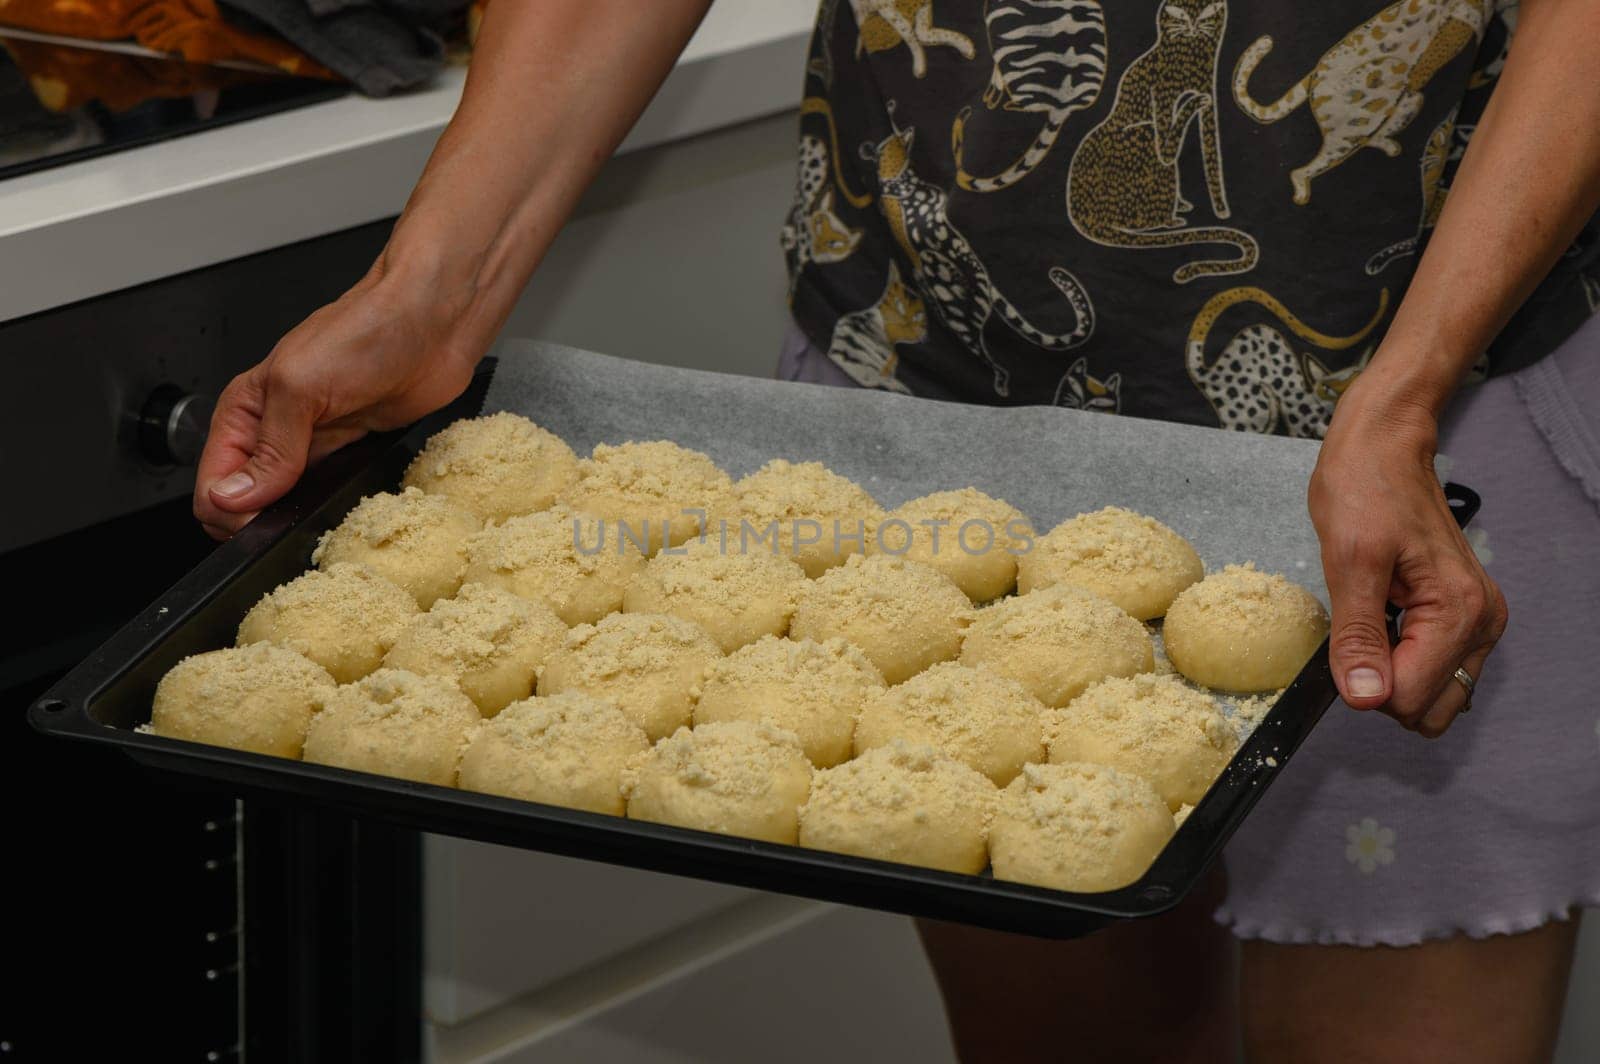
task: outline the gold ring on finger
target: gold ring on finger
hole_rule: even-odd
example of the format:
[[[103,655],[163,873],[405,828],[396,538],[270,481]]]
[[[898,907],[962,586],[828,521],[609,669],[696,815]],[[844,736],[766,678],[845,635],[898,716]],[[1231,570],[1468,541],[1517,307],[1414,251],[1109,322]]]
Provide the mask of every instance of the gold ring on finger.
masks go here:
[[[1452,677],[1462,688],[1465,694],[1465,700],[1457,713],[1464,714],[1470,712],[1472,705],[1472,698],[1476,682],[1464,667],[1458,667],[1454,672]]]

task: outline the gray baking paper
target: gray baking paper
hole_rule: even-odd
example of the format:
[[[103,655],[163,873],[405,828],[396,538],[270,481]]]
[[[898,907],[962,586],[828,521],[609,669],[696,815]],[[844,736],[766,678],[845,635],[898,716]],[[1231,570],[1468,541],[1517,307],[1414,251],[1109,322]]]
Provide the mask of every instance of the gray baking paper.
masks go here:
[[[1114,504],[1154,516],[1191,540],[1209,570],[1247,560],[1305,586],[1326,603],[1318,545],[1304,502],[1319,443],[1049,407],[985,407],[923,399],[865,389],[847,389],[659,366],[536,341],[509,340],[496,347],[499,361],[486,397],[485,412],[506,410],[522,414],[565,439],[581,456],[597,444],[665,438],[705,452],[736,478],[775,458],[818,461],[857,481],[888,508],[932,491],[971,486],[1010,503],[1028,515],[1040,533],[1078,513]]]

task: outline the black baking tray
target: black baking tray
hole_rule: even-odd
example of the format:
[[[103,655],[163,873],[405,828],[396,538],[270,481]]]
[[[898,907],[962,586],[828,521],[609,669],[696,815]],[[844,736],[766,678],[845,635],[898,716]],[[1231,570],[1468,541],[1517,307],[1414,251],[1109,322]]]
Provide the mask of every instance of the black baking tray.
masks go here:
[[[260,596],[304,571],[320,534],[338,524],[360,497],[396,487],[406,466],[428,436],[453,420],[480,412],[492,368],[490,360],[457,402],[405,430],[370,436],[334,454],[309,472],[292,492],[218,549],[29,707],[31,722],[46,733],[113,744],[146,765],[209,779],[230,791],[321,803],[351,814],[443,834],[795,895],[1047,937],[1079,937],[1119,919],[1154,915],[1174,907],[1200,880],[1225,843],[1337,696],[1325,643],[1279,698],[1144,875],[1126,888],[1100,893],[1073,893],[624,819],[155,736],[133,730],[148,721],[154,687],[167,670],[187,655],[232,644],[238,621]],[[1478,508],[1477,495],[1451,484],[1446,491],[1462,526]]]

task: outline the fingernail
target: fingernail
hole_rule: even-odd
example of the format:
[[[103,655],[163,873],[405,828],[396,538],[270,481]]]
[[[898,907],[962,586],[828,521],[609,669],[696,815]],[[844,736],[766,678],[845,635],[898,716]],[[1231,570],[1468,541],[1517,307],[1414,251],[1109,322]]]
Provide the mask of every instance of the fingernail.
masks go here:
[[[1383,681],[1380,673],[1372,668],[1360,667],[1349,671],[1346,678],[1348,690],[1352,696],[1359,698],[1367,698],[1381,695],[1383,690]]]
[[[225,478],[213,485],[211,492],[216,495],[228,498],[239,496],[249,491],[254,485],[254,480],[249,474],[243,471],[239,471]]]

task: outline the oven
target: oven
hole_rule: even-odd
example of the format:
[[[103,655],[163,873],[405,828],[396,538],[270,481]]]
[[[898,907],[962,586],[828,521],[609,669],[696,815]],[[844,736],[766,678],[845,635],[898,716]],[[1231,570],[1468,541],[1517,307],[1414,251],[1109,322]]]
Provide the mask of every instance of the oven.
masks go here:
[[[188,512],[193,469],[214,397],[229,377],[260,357],[275,337],[363,272],[387,233],[381,224],[341,233],[268,257],[254,257],[0,322],[0,361],[5,373],[0,474],[11,487],[0,528],[0,577],[23,608],[0,655],[0,694],[7,708],[0,750],[9,868],[17,902],[5,933],[12,987],[0,1009],[0,1060],[108,1059],[133,1047],[162,1060],[349,1060],[358,1054],[350,1019],[381,1012],[400,1021],[392,1047],[367,1040],[381,1060],[416,1057],[420,843],[414,834],[364,826],[317,812],[260,805],[142,769],[127,759],[50,742],[27,728],[21,708],[212,548]],[[342,96],[343,86],[258,71],[224,70],[0,31],[0,198],[22,175],[49,182],[50,168],[134,149]],[[71,269],[12,256],[4,271]]]
[[[101,1059],[134,1045],[161,1060],[416,1060],[421,1019],[421,842],[417,834],[298,807],[245,801],[137,766],[126,758],[45,739],[27,727],[21,711],[28,701],[212,549],[190,515],[191,475],[212,399],[231,376],[263,356],[277,337],[362,274],[382,245],[389,224],[379,223],[0,324],[0,355],[7,373],[0,474],[13,487],[0,540],[0,579],[24,608],[0,657],[6,733],[1,746],[10,868],[29,915],[8,921],[7,953],[26,962],[0,1009],[0,1060]]]

